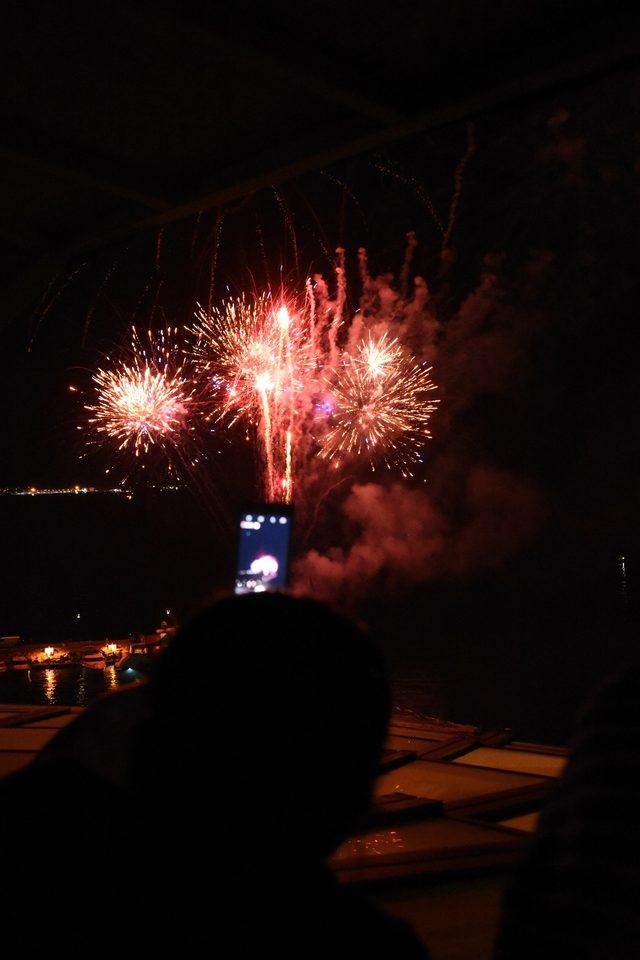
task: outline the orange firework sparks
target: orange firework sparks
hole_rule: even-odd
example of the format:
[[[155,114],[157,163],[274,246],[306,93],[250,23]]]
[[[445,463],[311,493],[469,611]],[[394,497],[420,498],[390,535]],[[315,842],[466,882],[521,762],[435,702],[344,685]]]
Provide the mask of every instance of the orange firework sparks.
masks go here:
[[[330,375],[329,388],[332,399],[331,426],[321,442],[320,456],[331,461],[346,455],[366,456],[374,469],[376,461],[382,461],[389,468],[398,467],[404,476],[411,476],[413,465],[421,460],[421,448],[430,435],[429,422],[438,402],[430,396],[436,388],[430,377],[431,369],[418,364],[402,350],[396,342],[383,338],[376,343],[371,337],[358,346],[354,360]]]
[[[148,452],[153,444],[165,449],[170,446],[176,446],[187,427],[194,388],[183,374],[181,365],[172,369],[175,352],[172,338],[176,330],[165,329],[155,336],[149,331],[146,346],[139,338],[137,332],[133,327],[131,362],[117,361],[111,369],[99,369],[93,377],[96,388],[95,400],[84,408],[93,415],[87,420],[95,441],[116,442],[118,451],[133,451],[136,456]]]
[[[209,380],[213,388],[220,393],[225,410],[233,419],[244,416],[253,421],[262,411],[264,394],[282,399],[283,395],[301,388],[309,361],[304,327],[286,306],[275,308],[264,296],[251,302],[241,299],[230,302],[208,314],[200,307],[196,314],[196,321],[190,332],[196,337],[193,354],[197,367]]]

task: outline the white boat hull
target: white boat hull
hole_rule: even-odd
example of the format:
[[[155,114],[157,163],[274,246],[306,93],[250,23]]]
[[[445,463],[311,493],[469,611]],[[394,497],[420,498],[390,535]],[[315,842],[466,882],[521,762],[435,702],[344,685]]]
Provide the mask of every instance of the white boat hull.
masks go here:
[[[105,660],[99,660],[97,661],[83,661],[82,666],[87,669],[104,670],[105,666]]]

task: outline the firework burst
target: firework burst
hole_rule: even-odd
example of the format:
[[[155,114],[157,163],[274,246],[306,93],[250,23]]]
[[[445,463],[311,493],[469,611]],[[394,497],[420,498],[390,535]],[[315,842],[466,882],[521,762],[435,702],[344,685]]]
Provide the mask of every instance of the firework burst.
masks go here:
[[[383,462],[389,469],[398,468],[404,476],[411,476],[414,464],[420,461],[423,444],[430,437],[429,422],[438,402],[430,397],[436,387],[430,376],[431,369],[418,364],[393,340],[389,341],[386,336],[377,341],[370,337],[358,345],[354,359],[344,358],[342,368],[330,374],[328,389],[332,398],[332,411],[329,428],[321,442],[320,457],[334,462],[345,456],[365,456],[374,470],[376,462]]]
[[[261,395],[265,392],[281,397],[302,388],[310,360],[304,331],[297,316],[286,306],[274,307],[264,296],[252,302],[242,299],[230,302],[208,313],[199,307],[196,313],[196,320],[190,331],[195,339],[193,354],[195,364],[217,394],[226,415],[234,419],[246,417],[253,422],[261,415],[262,407]]]
[[[189,425],[194,388],[185,375],[182,366],[175,363],[177,353],[174,341],[177,330],[168,328],[155,335],[148,330],[146,342],[140,339],[137,330],[133,327],[130,362],[119,360],[109,369],[99,369],[93,377],[96,392],[93,401],[84,406],[91,415],[87,421],[94,443],[116,444],[119,453],[133,452],[136,457],[148,453],[152,446],[160,447],[166,452],[180,444]]]

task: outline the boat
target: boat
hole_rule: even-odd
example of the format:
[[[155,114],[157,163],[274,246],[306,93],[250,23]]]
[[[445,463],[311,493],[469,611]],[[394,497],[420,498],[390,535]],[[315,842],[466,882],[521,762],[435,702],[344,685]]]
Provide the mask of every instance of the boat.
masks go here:
[[[17,654],[9,657],[9,669],[15,671],[28,671],[31,665],[26,656]]]
[[[21,642],[21,635],[5,635],[0,637],[0,649],[11,648],[18,646]]]
[[[116,670],[127,670],[144,671],[149,669],[151,665],[151,658],[149,648],[146,643],[132,643],[130,651],[123,656],[116,662]]]
[[[91,669],[104,670],[106,664],[103,653],[97,649],[90,649],[83,654],[81,663],[83,667]]]
[[[174,636],[177,632],[177,627],[174,625],[170,625],[165,621],[163,620],[155,632],[155,636],[147,637],[147,640],[154,640],[164,642],[165,647]]]
[[[122,645],[115,642],[107,642],[102,647],[102,652],[106,665],[117,665],[126,653],[126,648]]]
[[[142,636],[140,640],[131,644],[130,652],[121,657],[116,663],[116,670],[134,670],[144,672],[150,670],[154,659],[158,657],[168,647],[171,637],[176,633],[175,628],[169,627],[164,622],[154,633]]]
[[[140,643],[132,644],[131,651],[120,659],[115,666],[119,670],[127,670],[146,671],[151,668],[153,659],[162,649],[161,645],[155,642],[156,638],[154,637],[154,644]]]
[[[52,646],[47,646],[40,652],[32,654],[31,659],[31,668],[35,670],[54,668],[63,668],[73,666],[73,660],[68,650],[59,649]]]

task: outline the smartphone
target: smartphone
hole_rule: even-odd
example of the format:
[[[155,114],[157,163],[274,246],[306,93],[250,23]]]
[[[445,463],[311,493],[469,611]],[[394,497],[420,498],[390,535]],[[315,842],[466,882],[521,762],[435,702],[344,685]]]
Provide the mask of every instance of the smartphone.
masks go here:
[[[293,518],[293,507],[281,504],[262,504],[255,506],[251,506],[241,511],[239,523],[238,559],[236,573],[235,594],[256,593],[284,589],[288,586],[289,568],[289,556]]]

